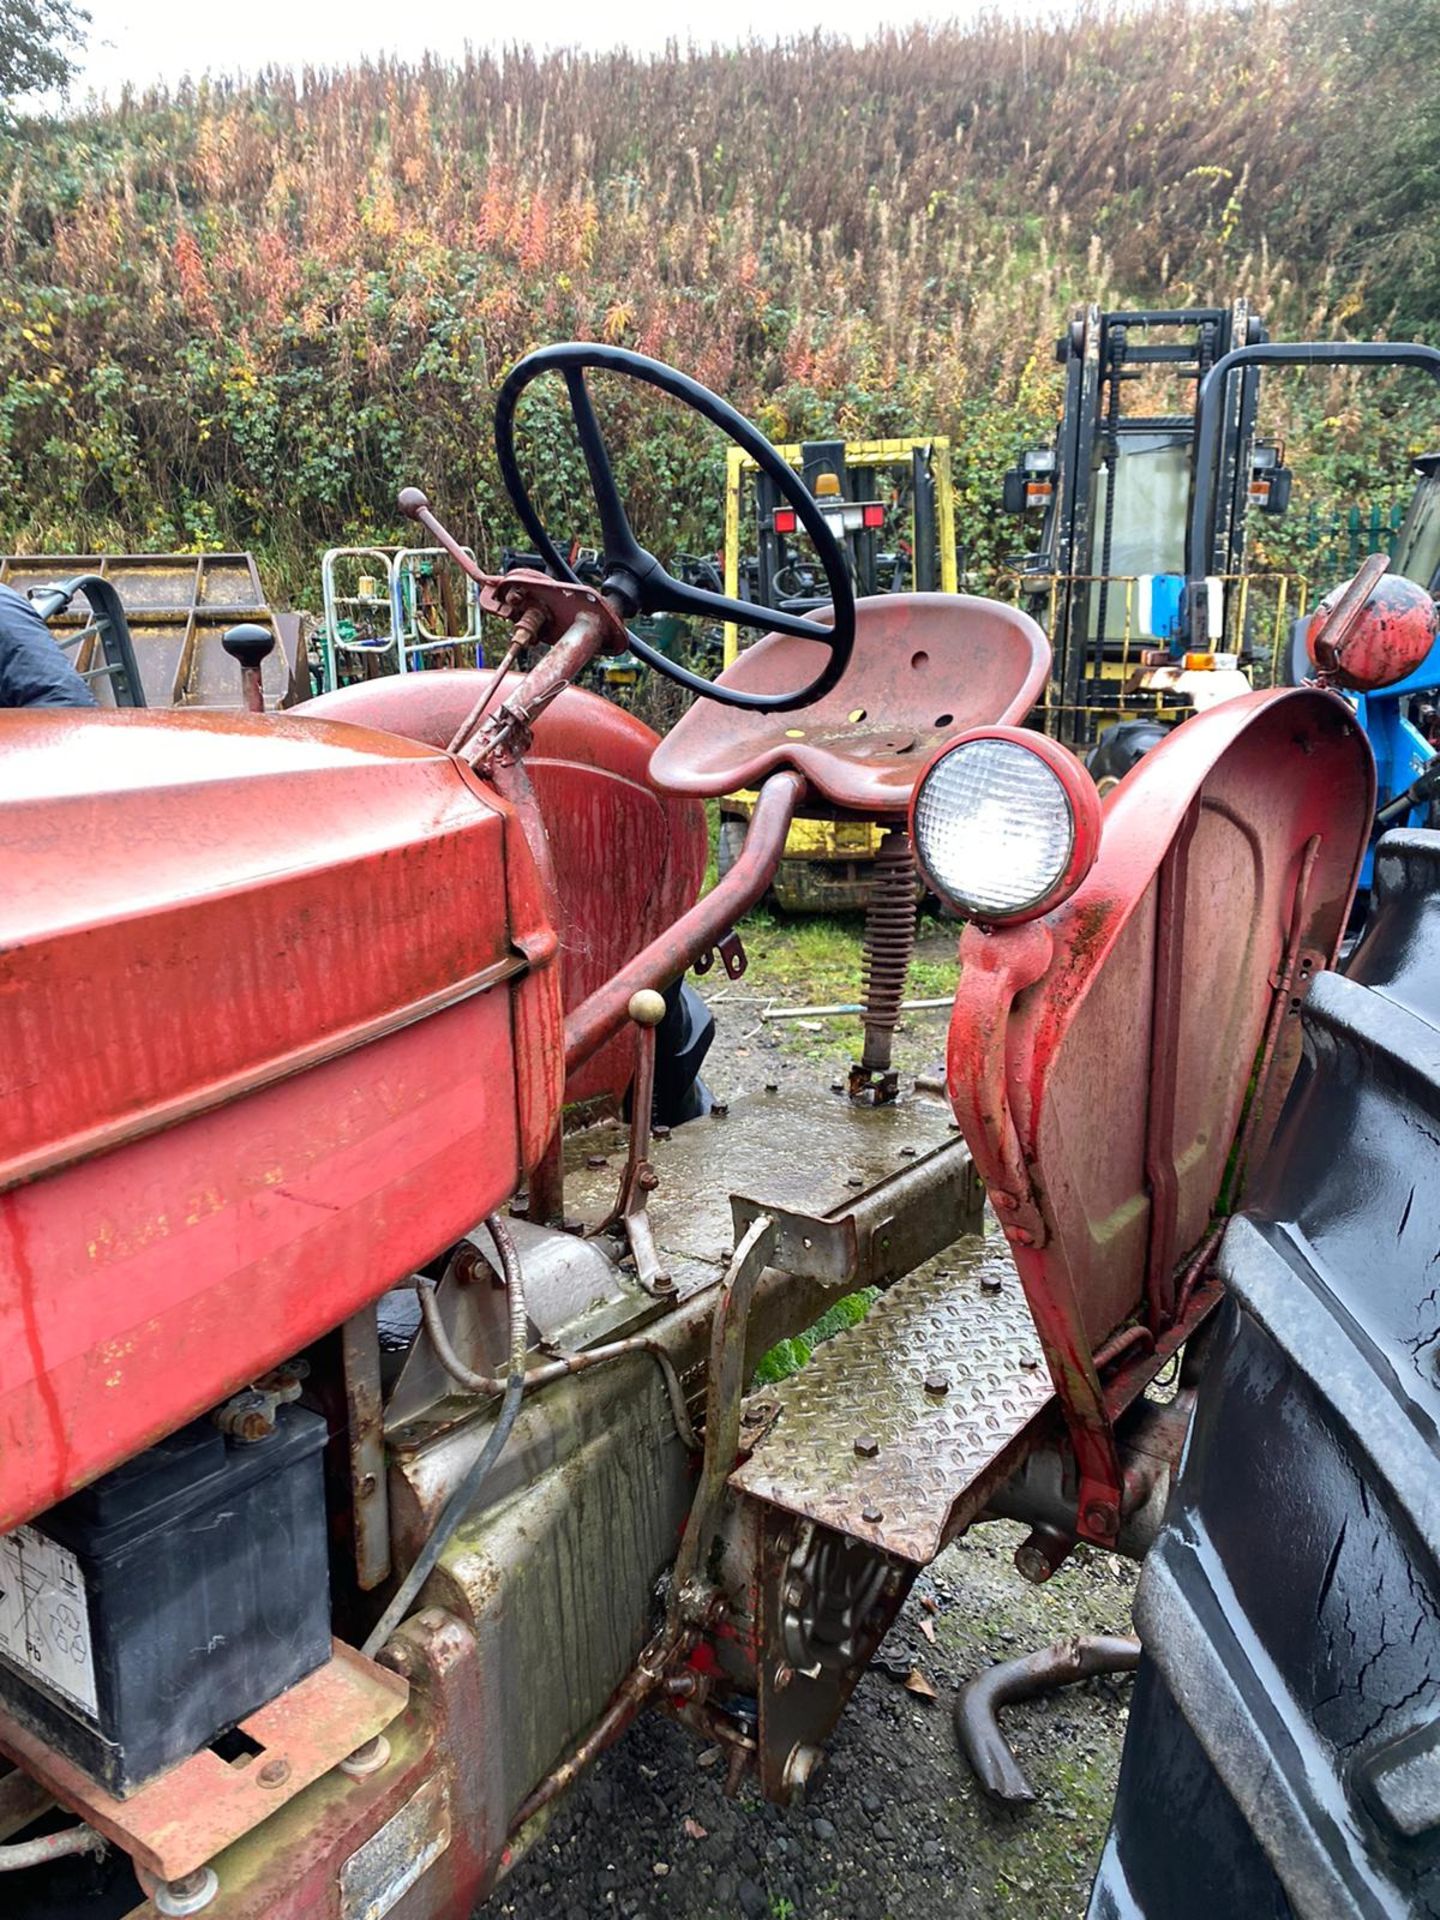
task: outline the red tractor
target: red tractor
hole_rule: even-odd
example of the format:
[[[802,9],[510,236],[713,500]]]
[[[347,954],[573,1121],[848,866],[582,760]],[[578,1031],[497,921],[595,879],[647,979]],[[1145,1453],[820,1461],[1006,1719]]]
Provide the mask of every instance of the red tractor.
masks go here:
[[[1018,725],[1045,681],[1047,646],[1024,613],[980,599],[907,594],[854,603],[843,558],[809,492],[751,424],[682,375],[620,350],[577,344],[531,355],[506,382],[496,416],[499,467],[549,573],[479,574],[415,492],[401,504],[475,576],[483,605],[544,651],[533,670],[420,674],[351,688],[290,711],[0,714],[0,1755],[0,1873],[27,1915],[463,1920],[533,1839],[577,1773],[643,1709],[671,1712],[777,1802],[804,1794],[846,1701],[921,1569],[971,1525],[1002,1515],[1028,1520],[1023,1570],[1046,1579],[1080,1539],[1141,1557],[1156,1537],[1193,1406],[1204,1334],[1223,1291],[1215,1254],[1297,1073],[1306,995],[1336,954],[1374,806],[1370,750],[1343,701],[1313,686],[1249,696],[1192,719],[1101,802],[1078,760]],[[871,907],[866,1058],[833,1097],[760,1092],[667,1133],[651,1128],[659,1031],[674,983],[717,951],[739,968],[733,923],[766,888],[799,816],[865,821],[884,828],[894,880]],[[677,583],[632,534],[587,386],[593,368],[631,376],[693,407],[758,461],[812,537],[830,584],[829,614],[781,615]],[[887,1051],[913,927],[913,861],[966,922],[949,1051],[950,1102],[899,1097]],[[564,377],[604,532],[604,585],[569,579],[518,472],[514,413],[523,388],[547,371]],[[591,660],[625,648],[702,696],[666,740],[573,684]],[[745,621],[768,630],[712,686],[629,634],[626,621],[667,612]],[[882,1289],[870,1314],[781,1386],[748,1391],[756,1357],[861,1285]],[[705,797],[759,791],[743,853],[703,900]],[[563,1119],[628,1100],[629,1144],[605,1199]],[[263,634],[232,641],[256,708]],[[1013,1264],[978,1239],[987,1194]],[[1179,1393],[1145,1391],[1184,1346]]]

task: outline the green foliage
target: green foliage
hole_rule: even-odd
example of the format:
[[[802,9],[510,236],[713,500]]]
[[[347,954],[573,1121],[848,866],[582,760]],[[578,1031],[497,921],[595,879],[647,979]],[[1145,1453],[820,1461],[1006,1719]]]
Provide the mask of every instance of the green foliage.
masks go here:
[[[455,67],[428,61],[147,92],[61,125],[31,121],[0,135],[0,549],[253,546],[276,596],[313,605],[320,547],[403,538],[393,499],[401,484],[421,483],[456,530],[492,562],[520,533],[498,486],[489,425],[497,385],[525,350],[565,336],[616,341],[684,366],[780,437],[942,432],[955,442],[958,532],[971,585],[999,582],[1018,530],[998,512],[999,477],[1019,444],[1051,428],[1060,396],[1051,343],[1078,301],[1182,303],[1248,294],[1279,334],[1326,334],[1363,322],[1362,289],[1338,278],[1303,195],[1333,147],[1341,53],[1302,33],[1303,10],[1282,0],[1222,9],[1162,0],[1146,9],[1085,11],[1048,25],[990,16],[964,27],[891,29],[863,48],[813,35],[787,45],[664,55],[474,54]],[[594,383],[636,529],[664,554],[714,550],[720,541],[724,448],[716,436],[657,396]],[[1397,480],[1419,427],[1344,373],[1275,402],[1297,469],[1370,497],[1378,474]],[[521,419],[535,498],[558,535],[586,538],[582,469],[558,395],[534,389]]]
[[[68,0],[7,0],[0,12],[0,104],[9,98],[45,89],[64,87],[74,71],[74,63],[65,49],[81,44],[91,15]]]
[[[844,1297],[832,1305],[815,1325],[800,1335],[783,1340],[767,1352],[756,1368],[754,1386],[774,1384],[796,1373],[807,1363],[817,1346],[835,1334],[862,1321],[880,1290],[871,1287]]]
[[[1311,12],[1312,60],[1332,67],[1334,102],[1314,204],[1334,258],[1362,284],[1371,314],[1390,323],[1397,334],[1435,338],[1440,331],[1440,65],[1434,56],[1440,27],[1440,0],[1323,0]]]

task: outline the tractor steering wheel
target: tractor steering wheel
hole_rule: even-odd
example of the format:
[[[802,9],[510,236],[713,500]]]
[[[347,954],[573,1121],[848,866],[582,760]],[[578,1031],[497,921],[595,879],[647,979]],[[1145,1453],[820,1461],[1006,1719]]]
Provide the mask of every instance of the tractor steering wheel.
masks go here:
[[[562,372],[600,520],[604,548],[605,590],[621,600],[626,618],[663,612],[717,619],[816,640],[830,650],[825,666],[811,683],[791,694],[764,694],[718,685],[681,666],[632,633],[631,650],[651,666],[694,693],[732,707],[756,711],[788,711],[810,704],[836,685],[848,665],[856,636],[853,587],[841,548],[806,485],[758,429],[713,392],[669,366],[624,349],[591,343],[566,343],[539,350],[521,360],[504,383],[496,404],[495,437],[500,474],[518,514],[553,576],[575,582],[576,577],[543,527],[519,471],[515,448],[515,410],[521,394],[540,374]],[[687,585],[673,577],[636,539],[617,489],[610,459],[584,377],[587,367],[618,373],[666,392],[721,429],[769,475],[811,538],[824,571],[833,613],[832,625]]]

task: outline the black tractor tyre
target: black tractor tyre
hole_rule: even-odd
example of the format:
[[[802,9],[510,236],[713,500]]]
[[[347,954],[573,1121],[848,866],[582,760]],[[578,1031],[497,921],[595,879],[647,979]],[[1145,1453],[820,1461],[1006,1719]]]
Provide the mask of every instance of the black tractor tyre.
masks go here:
[[[1119,721],[1107,730],[1086,757],[1086,765],[1102,795],[1124,778],[1146,753],[1166,738],[1171,729],[1165,723],[1151,720]]]
[[[1127,1734],[1115,1812],[1089,1910],[1090,1920],[1380,1920],[1440,1915],[1440,1300],[1440,833],[1401,830],[1378,843],[1372,913],[1346,973],[1321,972],[1301,1010],[1305,1050],[1275,1139],[1221,1245],[1218,1268],[1228,1288],[1177,1484],[1136,1593],[1134,1616],[1144,1647]]]

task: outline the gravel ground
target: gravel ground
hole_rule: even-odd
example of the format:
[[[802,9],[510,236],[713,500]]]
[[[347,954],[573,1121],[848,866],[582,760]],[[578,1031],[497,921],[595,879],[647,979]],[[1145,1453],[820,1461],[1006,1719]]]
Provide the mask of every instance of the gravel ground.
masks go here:
[[[1080,1631],[1128,1632],[1134,1567],[1083,1546],[1045,1588],[1028,1587],[1010,1565],[1023,1529],[1002,1523],[978,1529],[944,1554],[920,1581],[844,1717],[806,1806],[782,1810],[762,1803],[750,1785],[727,1801],[717,1755],[661,1714],[645,1716],[602,1758],[558,1809],[545,1833],[482,1910],[485,1919],[567,1920],[614,1914],[692,1920],[952,1920],[1011,1914],[1043,1920],[1082,1915],[1109,1817],[1127,1710],[1129,1680],[1099,1679],[1008,1711],[1006,1730],[1040,1797],[1024,1814],[996,1810],[982,1797],[956,1747],[950,1708],[957,1686],[986,1666]],[[706,1072],[718,1095],[734,1095],[780,1074],[827,1084],[848,1059],[853,1029],[840,1022],[764,1024],[760,1011],[772,1002],[807,1004],[858,997],[842,982],[859,955],[856,925],[843,922],[777,922],[762,916],[744,931],[753,971],[712,995],[718,1035]],[[917,1015],[898,1037],[896,1057],[904,1075],[935,1071],[944,1049],[944,1015]],[[955,951],[952,932],[928,922],[917,951],[916,997],[940,990]],[[934,1701],[908,1690],[895,1673],[917,1667],[935,1689]]]

